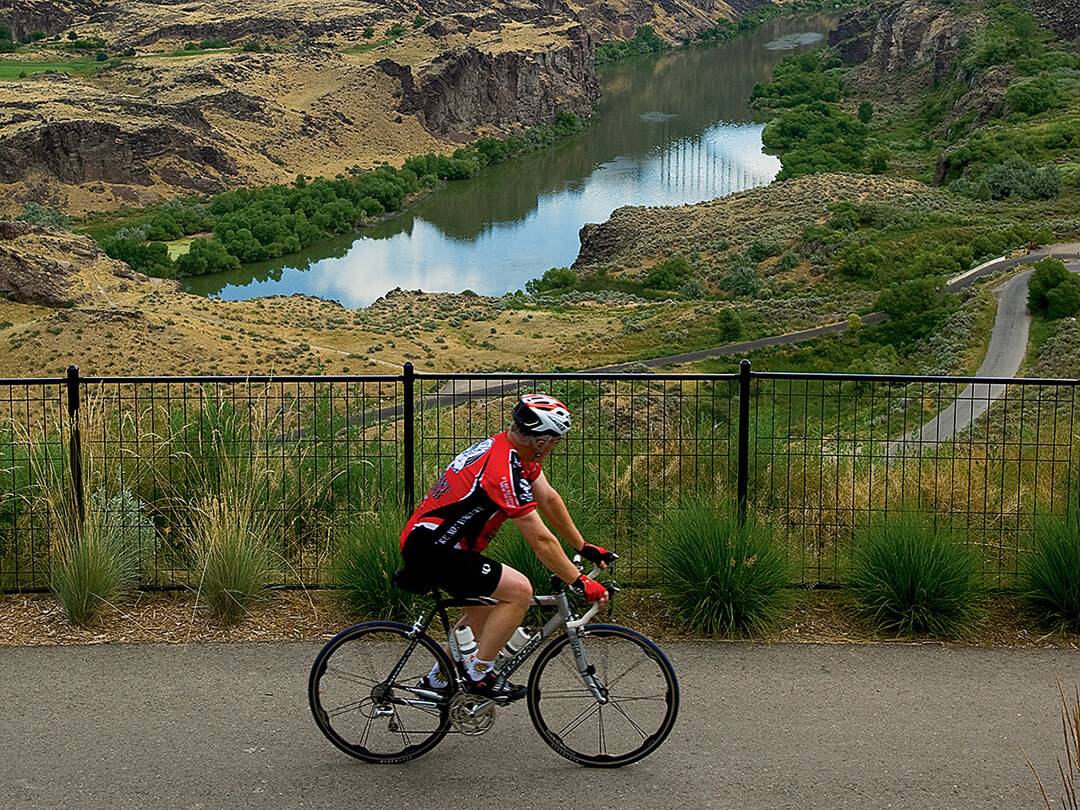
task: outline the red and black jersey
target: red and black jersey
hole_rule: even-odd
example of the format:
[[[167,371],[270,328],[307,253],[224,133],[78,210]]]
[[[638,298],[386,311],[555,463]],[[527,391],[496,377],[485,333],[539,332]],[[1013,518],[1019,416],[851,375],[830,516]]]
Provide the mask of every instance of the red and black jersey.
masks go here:
[[[542,473],[539,463],[523,463],[504,432],[477,443],[460,453],[451,463],[410,518],[401,535],[401,547],[413,529],[421,528],[429,532],[429,540],[444,547],[479,552],[485,548],[494,534],[507,517],[516,518],[527,514],[536,508],[531,485]]]

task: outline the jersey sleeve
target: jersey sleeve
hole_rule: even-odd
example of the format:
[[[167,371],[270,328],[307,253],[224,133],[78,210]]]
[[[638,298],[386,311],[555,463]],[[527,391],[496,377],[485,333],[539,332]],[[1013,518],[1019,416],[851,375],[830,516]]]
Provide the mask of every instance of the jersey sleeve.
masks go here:
[[[541,464],[534,462],[522,465],[524,477],[530,483],[534,482],[538,479],[542,472]]]
[[[536,478],[529,479],[516,451],[510,448],[502,457],[492,459],[482,476],[481,484],[488,495],[500,510],[511,518],[523,517],[537,508],[530,482]]]

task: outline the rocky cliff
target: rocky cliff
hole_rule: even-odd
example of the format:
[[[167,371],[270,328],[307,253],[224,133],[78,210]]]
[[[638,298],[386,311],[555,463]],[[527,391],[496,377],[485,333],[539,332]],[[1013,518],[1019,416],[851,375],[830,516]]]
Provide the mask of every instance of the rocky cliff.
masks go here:
[[[873,5],[846,15],[830,35],[829,42],[847,64],[860,66],[850,77],[857,83],[876,83],[903,75],[905,80],[903,89],[931,84],[942,79],[952,72],[959,56],[961,43],[986,22],[979,14],[959,14],[947,5],[929,4],[922,0],[904,0],[900,2]]]
[[[464,138],[486,124],[504,129],[550,122],[560,110],[588,117],[601,92],[593,68],[593,39],[583,27],[575,25],[566,31],[566,46],[537,50],[514,50],[499,52],[485,52],[475,46],[468,46],[443,53],[413,74],[412,69],[389,60],[380,61],[380,67],[402,83],[401,113],[417,114],[427,130],[440,137]]]

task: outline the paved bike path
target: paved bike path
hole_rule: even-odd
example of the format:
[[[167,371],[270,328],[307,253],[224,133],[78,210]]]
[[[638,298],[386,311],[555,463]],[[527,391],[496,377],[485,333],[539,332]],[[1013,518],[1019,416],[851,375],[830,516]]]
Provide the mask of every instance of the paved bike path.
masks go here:
[[[33,808],[410,808],[483,807],[546,808],[964,808],[1014,808],[1042,806],[1023,754],[1027,750],[1050,785],[1062,747],[1055,678],[1060,675],[1068,686],[1080,682],[1080,653],[1067,651],[993,650],[910,645],[848,646],[688,642],[665,644],[683,684],[683,710],[672,736],[651,758],[615,772],[580,769],[552,753],[532,730],[524,705],[502,711],[491,733],[476,739],[450,737],[426,757],[404,766],[371,766],[343,756],[319,735],[310,718],[305,693],[307,671],[319,645],[307,643],[0,648],[0,808]]]

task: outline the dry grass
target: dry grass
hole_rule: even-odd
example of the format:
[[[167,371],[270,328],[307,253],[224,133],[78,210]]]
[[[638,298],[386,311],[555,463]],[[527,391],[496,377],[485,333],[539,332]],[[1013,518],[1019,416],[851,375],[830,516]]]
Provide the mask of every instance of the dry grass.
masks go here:
[[[1067,696],[1063,685],[1059,679],[1058,684],[1061,706],[1061,715],[1065,760],[1058,759],[1058,772],[1061,782],[1061,794],[1058,801],[1052,801],[1047,789],[1030,757],[1025,754],[1027,762],[1034,775],[1047,810],[1055,810],[1059,805],[1064,810],[1080,810],[1080,687],[1077,687],[1071,700]]]

